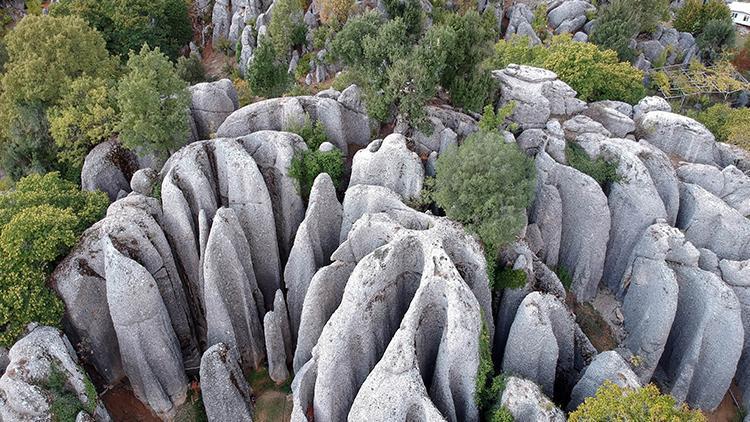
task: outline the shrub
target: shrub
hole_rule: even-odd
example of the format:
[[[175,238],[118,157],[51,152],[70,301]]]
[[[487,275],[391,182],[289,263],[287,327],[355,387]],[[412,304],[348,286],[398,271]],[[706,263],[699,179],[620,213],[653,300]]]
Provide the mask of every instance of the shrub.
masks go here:
[[[295,124],[285,129],[286,131],[294,133],[301,136],[310,150],[318,150],[321,144],[327,141],[327,136],[324,125],[319,121],[312,122],[309,115],[306,115],[303,123],[300,125]]]
[[[412,41],[418,39],[422,32],[423,12],[419,0],[384,0],[383,3],[387,14],[390,19],[400,18],[405,24],[407,28],[407,33],[412,39]]]
[[[264,97],[277,97],[282,95],[286,90],[289,84],[288,66],[286,62],[279,59],[273,44],[267,38],[262,38],[259,46],[255,53],[253,60],[248,67],[246,79],[253,94]]]
[[[145,44],[138,54],[131,53],[127,66],[128,72],[119,82],[117,92],[117,102],[121,112],[121,119],[118,127],[122,144],[129,149],[143,149],[148,152],[163,153],[172,151],[186,142],[188,134],[188,121],[189,95],[184,81],[180,79],[173,65],[158,47],[152,50]]]
[[[705,62],[712,63],[718,60],[723,52],[727,47],[731,48],[735,42],[735,27],[732,19],[715,19],[707,22],[703,29],[702,33],[698,37],[696,41],[701,53],[702,58]]]
[[[508,40],[501,40],[496,44],[494,54],[488,61],[488,65],[497,68],[503,68],[512,63],[541,67],[551,70],[557,74],[559,78],[578,92],[578,97],[585,101],[608,100],[619,100],[634,104],[645,96],[642,72],[626,62],[619,62],[616,53],[611,50],[600,50],[596,45],[589,43],[574,42],[569,35],[560,35],[552,37],[547,45],[531,46],[527,38],[515,36]]]
[[[464,224],[468,230],[475,232],[483,242],[488,256],[493,259],[500,247],[512,241],[525,223],[525,211],[533,197],[535,182],[535,169],[532,160],[522,153],[515,144],[506,144],[499,133],[482,131],[468,136],[460,147],[453,146],[439,157],[436,164],[437,171],[434,197],[437,204],[445,210],[447,216]]]
[[[270,41],[273,45],[276,55],[281,59],[286,59],[293,45],[299,42],[299,37],[298,28],[302,23],[302,19],[304,11],[301,0],[278,0],[275,4],[268,29],[270,37]],[[304,40],[304,33],[302,39]]]
[[[351,10],[354,4],[354,0],[323,0],[321,3],[320,15],[321,21],[324,25],[332,25],[336,26],[343,25],[346,21]]]
[[[57,325],[63,311],[62,304],[55,294],[46,287],[46,280],[55,262],[67,253],[70,247],[74,245],[81,233],[103,215],[109,203],[107,196],[101,192],[81,192],[76,185],[60,178],[59,173],[53,172],[43,176],[33,175],[21,179],[14,189],[0,195],[0,285],[0,328],[0,345],[9,346],[23,333],[27,323],[36,322],[45,325]]]
[[[126,59],[130,51],[139,51],[146,44],[157,47],[173,61],[177,58],[182,47],[188,44],[192,37],[192,27],[188,11],[188,2],[181,0],[62,0],[51,9],[52,15],[78,15],[103,34],[109,51]]]
[[[64,96],[60,103],[49,111],[50,130],[58,149],[58,157],[61,162],[65,162],[76,168],[80,168],[88,152],[96,145],[112,137],[116,130],[118,115],[117,107],[108,81],[99,78],[83,77],[76,80],[71,84],[69,92]]]
[[[521,269],[514,269],[502,267],[503,268],[496,269],[494,273],[494,279],[490,280],[492,289],[518,289],[524,287],[527,281],[527,276],[525,271]]]
[[[480,130],[487,131],[496,131],[509,130],[513,132],[518,129],[517,124],[511,122],[507,119],[512,115],[516,107],[515,101],[510,101],[500,107],[496,113],[493,105],[489,105],[485,106],[483,114],[478,123]]]
[[[746,108],[731,108],[728,104],[720,103],[710,107],[696,116],[696,119],[707,127],[714,135],[718,142],[726,142],[750,150],[750,109]]]
[[[297,181],[300,193],[306,202],[315,179],[320,173],[327,173],[331,178],[336,188],[340,188],[340,184],[344,173],[344,163],[342,155],[338,148],[327,152],[323,152],[316,150],[310,150],[296,154],[292,161],[289,171],[289,175]]]
[[[662,395],[653,384],[637,389],[624,389],[608,380],[597,390],[596,396],[587,398],[570,416],[569,421],[573,422],[594,420],[598,421],[609,420],[652,421],[705,421],[704,416],[698,411],[691,410],[685,405],[677,405],[674,398],[668,395]]]
[[[480,409],[486,408],[491,402],[493,398],[493,394],[492,388],[494,372],[490,342],[488,331],[483,316],[481,319],[482,323],[478,341],[479,351],[479,362],[477,370],[475,394],[474,397],[475,402]]]
[[[634,55],[633,51],[630,47],[630,41],[636,35],[638,28],[637,22],[639,17],[637,11],[630,0],[614,0],[605,7],[600,10],[599,17],[591,35],[590,41],[603,49],[608,49],[616,52],[620,60],[627,61],[631,61]]]
[[[679,9],[677,11],[673,24],[675,29],[681,32],[689,32],[694,33],[699,32],[701,17],[703,6],[703,0],[685,0],[683,6]]]
[[[28,14],[33,15],[41,15],[42,13],[42,4],[41,0],[25,0],[25,6]]]
[[[618,163],[611,162],[607,161],[601,157],[594,159],[590,158],[583,148],[576,144],[568,143],[566,150],[566,155],[569,165],[590,176],[603,187],[610,183],[618,182],[622,178],[617,174]]]
[[[175,67],[177,75],[184,81],[191,85],[206,81],[206,73],[203,65],[197,54],[192,54],[188,57],[180,56],[177,60]],[[238,45],[242,45],[239,42]]]
[[[548,22],[547,13],[548,12],[546,2],[538,5],[534,11],[533,18],[531,25],[533,29],[536,34],[541,40],[545,40],[549,34]]]

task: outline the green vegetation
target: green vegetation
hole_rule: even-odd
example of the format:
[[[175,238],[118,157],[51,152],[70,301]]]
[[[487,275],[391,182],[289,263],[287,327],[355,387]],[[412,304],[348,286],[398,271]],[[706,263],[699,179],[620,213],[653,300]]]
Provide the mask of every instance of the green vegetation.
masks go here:
[[[273,13],[268,29],[270,37],[270,41],[278,58],[285,61],[287,58],[292,47],[304,43],[306,27],[302,20],[305,8],[305,6],[301,0],[279,0],[274,3]]]
[[[312,122],[309,116],[306,116],[303,124],[299,126],[293,126],[285,130],[301,135],[309,150],[297,153],[293,159],[288,174],[297,181],[300,193],[305,200],[308,198],[315,178],[322,173],[327,173],[331,178],[336,188],[340,188],[342,179],[344,175],[344,161],[341,151],[335,148],[331,151],[323,152],[318,150],[321,144],[327,141],[325,129],[320,121]]]
[[[484,419],[492,422],[511,422],[514,420],[507,408],[501,406],[500,399],[505,388],[506,384],[506,378],[504,374],[494,375],[494,371],[488,332],[482,317],[482,326],[479,339],[479,345],[480,359],[477,374],[475,394],[475,402],[484,416]]]
[[[502,267],[495,270],[494,275],[494,280],[490,280],[491,287],[495,289],[503,289],[507,288],[512,289],[518,289],[524,287],[527,281],[527,273],[522,269],[514,269]]]
[[[483,131],[498,131],[507,130],[514,132],[518,130],[518,125],[508,120],[510,118],[516,107],[515,101],[510,101],[506,103],[496,112],[492,105],[486,105],[483,111],[483,114],[478,123],[479,129]]]
[[[566,150],[566,155],[569,165],[590,176],[603,187],[611,183],[619,182],[621,178],[617,172],[619,163],[608,161],[601,157],[595,159],[591,159],[583,148],[576,144],[568,143]]]
[[[573,422],[584,421],[626,420],[631,421],[705,421],[704,416],[698,411],[691,410],[685,405],[677,406],[674,398],[668,395],[660,394],[659,390],[652,384],[635,390],[631,389],[624,389],[609,381],[605,381],[594,397],[587,398],[583,404],[574,412],[570,414],[569,421]]]
[[[572,276],[566,268],[562,266],[558,266],[555,271],[556,274],[564,287],[565,287],[566,291],[570,290],[573,281]]]
[[[746,108],[733,108],[727,104],[723,103],[718,103],[699,113],[691,115],[707,127],[716,138],[717,142],[726,142],[750,150],[750,109]]]
[[[192,85],[206,81],[206,71],[197,54],[192,54],[188,57],[180,56],[176,62],[175,68],[178,75],[182,80]]]
[[[517,145],[505,143],[499,132],[480,131],[467,137],[460,147],[453,146],[438,157],[436,168],[437,172],[434,197],[438,205],[445,210],[447,216],[464,224],[467,229],[477,234],[482,241],[490,263],[494,262],[494,258],[501,247],[512,241],[525,224],[526,210],[532,200],[535,187],[535,169],[532,160],[520,151]]]
[[[569,35],[559,35],[551,38],[546,45],[530,46],[527,38],[514,36],[509,41],[501,40],[496,44],[494,54],[489,61],[490,66],[498,69],[503,68],[512,63],[541,67],[551,70],[557,74],[560,79],[577,91],[579,98],[585,101],[610,100],[618,100],[634,104],[645,96],[642,72],[626,62],[619,62],[616,52],[609,50],[600,50],[595,44],[574,42]]]
[[[77,79],[83,77],[107,79],[113,74],[113,64],[108,55],[101,35],[89,27],[80,18],[72,17],[26,16],[15,28],[4,37],[9,57],[0,85],[0,158],[3,169],[13,180],[34,172],[44,172],[54,170],[68,170],[58,162],[56,145],[52,139],[47,113],[49,109],[65,102],[66,96]],[[48,42],[38,42],[38,34],[43,34]]]
[[[54,172],[43,175],[31,175],[20,180],[14,189],[0,196],[0,289],[3,293],[0,297],[0,345],[11,345],[31,321],[46,325],[57,325],[63,310],[62,302],[46,287],[46,280],[56,263],[76,242],[81,233],[88,227],[103,216],[109,203],[106,193],[81,192],[75,184],[61,179],[59,173]]]
[[[677,30],[692,33],[695,37],[701,52],[702,59],[709,63],[717,61],[726,49],[733,47],[735,39],[735,32],[730,9],[723,0],[710,0],[706,2],[702,0],[685,0],[684,4],[677,12],[673,25]]]
[[[128,73],[120,80],[117,90],[117,101],[121,114],[118,127],[122,144],[129,149],[142,149],[148,152],[163,153],[172,151],[186,142],[188,134],[188,119],[189,97],[185,83],[178,75],[173,65],[158,47],[152,50],[145,44],[138,54],[131,53],[127,66]]]
[[[54,362],[51,367],[46,386],[52,397],[51,398],[50,412],[54,422],[66,422],[75,421],[78,413],[83,410],[87,410],[78,399],[75,393],[66,387],[67,377],[61,368]]]
[[[65,16],[74,15],[82,17],[93,27],[100,31],[106,41],[107,48],[112,54],[121,56],[124,61],[127,57],[130,51],[140,51],[144,43],[158,48],[174,61],[177,57],[180,49],[192,39],[192,28],[188,12],[188,3],[182,0],[62,0],[51,9],[52,16]]]
[[[250,90],[256,95],[269,98],[281,96],[286,90],[289,84],[289,76],[287,72],[288,65],[286,61],[282,60],[277,57],[277,52],[273,44],[266,38],[262,38],[259,46],[255,53],[253,61],[248,67],[246,79],[248,83]]]

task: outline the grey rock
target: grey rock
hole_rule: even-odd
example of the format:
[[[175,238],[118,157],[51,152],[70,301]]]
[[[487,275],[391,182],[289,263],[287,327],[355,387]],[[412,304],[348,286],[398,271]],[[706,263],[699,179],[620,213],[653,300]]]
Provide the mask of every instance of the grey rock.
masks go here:
[[[81,186],[83,190],[88,191],[100,190],[107,193],[111,202],[115,201],[120,190],[130,191],[129,182],[133,174],[138,168],[138,162],[135,154],[121,146],[117,141],[110,140],[101,143],[92,149],[85,158],[81,173]]]
[[[745,173],[750,175],[750,152],[738,146],[720,142],[716,143],[720,158],[717,164],[718,164],[722,167],[733,165]]]
[[[657,40],[649,40],[638,43],[637,48],[644,56],[648,61],[652,63],[656,60],[659,59],[663,52],[665,47]]]
[[[671,225],[675,225],[679,208],[679,180],[671,160],[667,154],[642,139],[638,143],[643,149],[637,153],[638,157],[646,167],[664,205],[667,215],[667,222]]]
[[[663,98],[658,96],[652,96],[641,99],[633,108],[633,119],[637,121],[648,113],[653,111],[657,111],[672,112],[671,107],[669,103]]]
[[[582,15],[574,18],[563,21],[554,31],[555,34],[570,34],[575,33],[581,29],[582,29],[588,18],[584,15]]]
[[[578,31],[580,32],[576,32],[573,36],[573,40],[579,42],[584,42],[582,43],[588,42],[589,36],[584,32]]]
[[[240,368],[238,355],[235,349],[223,343],[219,343],[210,347],[202,356],[200,369],[201,395],[208,420],[215,421],[252,421],[252,405],[251,396],[252,392]]]
[[[150,168],[145,168],[136,171],[133,175],[130,182],[130,187],[132,191],[144,195],[149,196],[152,194],[154,186],[158,183],[158,179],[159,177],[158,172]]]
[[[703,125],[688,117],[664,111],[652,111],[642,116],[637,122],[636,136],[645,140],[659,148],[669,155],[673,155],[683,160],[696,163],[711,164],[715,163],[719,157],[714,137]]]
[[[699,249],[700,254],[698,266],[702,269],[706,271],[713,272],[718,274],[719,264],[720,262],[718,256],[712,251],[708,249],[703,248]]]
[[[197,128],[198,135],[200,139],[208,139],[212,137],[226,118],[239,107],[238,96],[233,84],[229,79],[222,79],[215,82],[206,82],[197,84],[188,88],[191,95],[191,100],[190,109]]]
[[[557,29],[568,21],[573,21],[578,20],[582,17],[584,18],[582,23],[576,29],[582,27],[586,20],[586,13],[597,10],[591,3],[581,0],[564,1],[561,5],[548,12],[548,21],[551,27]]]
[[[269,376],[276,384],[281,384],[289,378],[289,373],[286,364],[286,359],[285,345],[282,327],[282,322],[287,315],[277,314],[275,310],[267,313],[264,318],[264,333]]]
[[[224,39],[228,39],[231,22],[231,13],[230,13],[228,0],[217,0],[213,7],[211,21],[213,28],[212,40],[213,48],[218,48],[220,40]]]
[[[606,137],[612,136],[612,134],[605,128],[603,124],[585,115],[577,115],[561,124],[565,133],[565,138],[570,141],[574,140],[579,136],[583,134],[599,134]]]
[[[341,92],[333,88],[328,88],[317,93],[316,96],[336,100],[340,97],[341,93]]]
[[[509,334],[502,363],[503,372],[528,379],[539,385],[544,393],[551,396],[555,395],[555,385],[564,385],[569,371],[573,368],[574,348],[574,320],[562,302],[553,296],[532,291],[523,301],[519,307]],[[559,376],[563,381],[557,380]]]
[[[509,21],[507,29],[505,33],[505,40],[509,39],[513,34],[517,34],[520,27],[524,24],[529,24],[533,19],[533,12],[529,7],[529,6],[523,3],[516,3],[509,9],[508,14]]]
[[[633,106],[625,102],[620,101],[608,100],[603,100],[589,103],[589,107],[602,107],[607,108],[614,109],[626,116],[626,117],[631,118],[633,117]]]
[[[730,206],[738,211],[744,216],[750,216],[750,177],[746,175],[739,169],[732,165],[726,167],[722,170],[713,166],[698,164],[687,164],[677,168],[677,174],[683,182],[699,185],[714,195],[720,198]]]
[[[506,384],[501,397],[500,404],[509,410],[515,421],[522,422],[547,421],[554,422],[561,422],[565,421],[565,414],[558,408],[554,404],[550,399],[546,397],[539,387],[530,380],[523,379],[513,376],[509,376],[506,381]]]
[[[309,285],[318,269],[328,264],[331,259],[331,255],[338,246],[342,219],[342,207],[337,198],[335,188],[332,181],[328,175],[324,173],[317,176],[311,190],[308,208],[304,219],[298,230],[284,273],[291,324],[292,338],[297,339],[303,306]]]
[[[686,183],[682,183],[680,191],[680,210],[677,221],[677,227],[685,232],[685,237],[697,247],[711,249],[720,259],[741,260],[750,259],[750,220],[741,215],[738,211],[730,207],[720,199],[699,186]]]
[[[292,336],[288,310],[283,292],[280,288],[276,293],[274,301],[274,305],[273,309],[275,313],[276,320],[281,330],[287,362],[292,363],[294,346]]]
[[[318,150],[322,152],[329,152],[335,150],[333,149],[337,149],[336,146],[331,143],[326,141],[326,142],[321,143],[321,144]]]
[[[664,382],[665,391],[672,395],[679,401],[686,401],[689,405],[711,412],[719,405],[726,393],[734,376],[743,346],[743,333],[739,302],[732,289],[714,274],[692,267],[672,265],[680,287],[678,305],[673,327],[660,362],[666,378]]]
[[[178,407],[186,401],[187,383],[179,342],[172,327],[168,312],[157,287],[156,282],[149,272],[138,263],[123,255],[113,245],[109,237],[104,237],[105,268],[107,280],[107,300],[118,342],[124,370],[127,375],[136,397],[146,404],[157,414],[167,418],[173,417]]]
[[[599,354],[586,369],[582,377],[572,390],[571,395],[571,399],[568,405],[568,410],[575,410],[586,398],[595,396],[596,392],[605,381],[609,381],[623,388],[637,389],[641,386],[638,378],[631,368],[616,351],[608,351]]]
[[[591,105],[583,112],[583,114],[600,123],[611,133],[613,137],[619,138],[623,138],[628,134],[635,131],[635,123],[631,118],[614,108],[604,106],[600,104]]]
[[[736,295],[741,307],[742,320],[745,333],[743,351],[742,355],[737,367],[737,372],[735,375],[736,382],[742,392],[743,402],[746,408],[750,403],[750,260],[742,261],[736,261],[722,260],[720,263],[721,274],[724,280],[732,289]]]
[[[373,141],[367,148],[359,150],[355,155],[353,160],[351,177],[349,186],[353,186],[358,184],[383,186],[397,193],[405,200],[416,199],[421,193],[424,176],[424,171],[421,161],[418,156],[407,148],[405,136],[398,134],[392,134],[381,140]]]
[[[209,345],[224,343],[239,350],[244,370],[257,369],[265,357],[262,317],[265,313],[263,295],[256,282],[250,248],[241,228],[239,220],[232,208],[220,208],[215,215],[207,243],[203,260],[204,298],[207,327],[207,340]]]

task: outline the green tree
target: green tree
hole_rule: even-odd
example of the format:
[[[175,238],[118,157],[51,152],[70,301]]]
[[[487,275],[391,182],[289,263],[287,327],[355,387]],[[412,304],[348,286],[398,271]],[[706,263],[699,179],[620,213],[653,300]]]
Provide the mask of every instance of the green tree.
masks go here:
[[[630,47],[630,41],[638,33],[640,15],[637,8],[633,8],[633,0],[614,0],[600,10],[590,41],[603,49],[609,49],[616,52],[620,60],[627,61],[631,61],[634,55],[633,51]]]
[[[80,168],[87,153],[96,145],[110,138],[115,134],[118,121],[118,112],[110,81],[86,76],[76,80],[71,84],[69,92],[64,96],[58,105],[49,110],[50,132],[58,148],[58,157],[60,161],[70,164],[73,168]]]
[[[682,32],[689,32],[693,33],[698,32],[700,25],[701,15],[703,4],[703,0],[685,0],[682,7],[678,9],[673,22],[674,28]]]
[[[147,151],[161,153],[173,151],[186,142],[188,134],[188,121],[189,95],[184,81],[179,78],[173,65],[158,47],[152,50],[145,44],[138,54],[131,53],[127,66],[128,73],[120,80],[117,90],[117,103],[121,113],[119,126],[120,140],[126,148],[135,149],[142,148]]]
[[[653,383],[638,389],[624,389],[608,380],[600,388],[594,397],[587,398],[584,403],[579,406],[577,410],[570,414],[569,421],[573,422],[588,421],[705,421],[704,416],[698,411],[691,410],[685,405],[677,406],[675,399],[668,395],[662,395]]]
[[[698,37],[696,41],[701,53],[704,62],[708,63],[712,63],[718,60],[726,49],[734,46],[735,40],[735,25],[731,19],[715,19],[707,22],[703,29],[702,33]]]
[[[178,76],[186,82],[192,85],[206,81],[206,73],[203,65],[197,54],[192,54],[188,57],[180,56],[177,60],[175,66]]]
[[[462,223],[470,230],[476,233],[484,244],[486,253],[492,260],[500,248],[512,241],[525,224],[526,210],[532,200],[535,186],[535,169],[532,160],[520,151],[517,145],[505,143],[502,136],[496,131],[491,132],[481,131],[469,136],[460,147],[452,147],[438,158],[436,166],[437,171],[434,197],[437,204],[445,210],[447,216]]]
[[[257,49],[254,54],[252,61],[248,67],[246,77],[249,86],[253,94],[264,97],[277,97],[282,95],[286,90],[290,82],[290,78],[287,72],[288,66],[286,61],[279,59],[273,44],[266,38],[262,38]]]
[[[192,37],[192,28],[188,12],[188,3],[183,0],[62,0],[52,8],[52,15],[76,15],[83,18],[104,35],[109,51],[125,59],[131,50],[139,52],[144,43],[158,48],[175,61],[181,48],[189,43]]]
[[[57,325],[63,311],[62,303],[46,285],[46,281],[55,264],[76,242],[81,233],[88,227],[103,216],[109,202],[106,194],[99,192],[81,192],[75,184],[61,179],[57,172],[44,175],[32,175],[21,179],[14,189],[0,196],[0,289],[3,293],[0,297],[0,345],[10,345],[20,336],[28,323],[33,322],[49,325]]]
[[[274,3],[273,13],[268,29],[270,40],[279,59],[285,60],[288,56],[291,48],[295,45],[305,41],[304,32],[307,29],[302,20],[304,12],[304,6],[301,0],[279,0]],[[301,32],[302,37],[298,36]]]
[[[9,58],[0,82],[0,157],[5,171],[14,179],[33,172],[42,172],[61,168],[57,162],[55,145],[51,138],[46,110],[57,105],[68,93],[74,81],[81,77],[87,77],[107,79],[113,75],[114,64],[110,58],[101,35],[89,27],[82,19],[74,17],[26,16],[5,38]],[[44,34],[45,42],[39,42],[39,34]]]

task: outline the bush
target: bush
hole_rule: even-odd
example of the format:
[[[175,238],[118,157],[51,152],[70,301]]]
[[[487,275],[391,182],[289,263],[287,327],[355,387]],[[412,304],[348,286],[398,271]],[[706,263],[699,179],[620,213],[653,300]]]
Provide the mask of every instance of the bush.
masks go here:
[[[662,395],[654,385],[650,384],[645,387],[637,389],[624,389],[608,380],[597,390],[596,396],[587,398],[570,416],[569,421],[573,422],[584,421],[624,420],[633,421],[705,421],[704,416],[698,411],[690,410],[685,404],[677,406],[674,398],[668,395]]]
[[[589,41],[606,50],[608,49],[616,52],[620,60],[625,61],[630,61],[634,58],[634,53],[630,46],[631,39],[637,34],[639,27],[638,21],[639,17],[638,9],[634,8],[632,0],[614,0],[601,9],[597,20]]]
[[[735,25],[731,19],[715,19],[707,22],[703,29],[702,33],[698,37],[696,41],[701,53],[703,60],[708,63],[712,63],[718,60],[726,48],[730,48],[734,46],[735,40]]]
[[[344,174],[344,163],[342,155],[338,148],[327,152],[323,152],[316,150],[310,150],[302,152],[296,154],[292,161],[289,171],[289,176],[293,178],[297,181],[299,191],[305,201],[307,201],[314,181],[317,176],[322,173],[327,173],[331,178],[336,188],[340,188],[341,181]]]
[[[704,32],[706,25],[711,21],[716,20],[732,22],[731,15],[731,11],[723,0],[710,0],[706,3],[702,0],[685,0],[684,4],[677,12],[673,25],[676,30],[683,32],[689,32],[697,36]]]
[[[9,346],[23,333],[28,322],[37,322],[44,325],[57,325],[63,311],[63,305],[54,293],[46,287],[46,280],[54,265],[76,242],[81,233],[88,227],[103,216],[109,203],[107,196],[101,192],[81,192],[75,184],[62,180],[57,172],[44,175],[32,175],[21,179],[13,189],[0,196],[0,289],[3,293],[0,297],[0,345]]]
[[[69,92],[64,96],[60,103],[49,111],[50,130],[58,149],[58,159],[76,168],[81,168],[84,160],[89,151],[98,144],[110,138],[115,134],[118,116],[117,106],[108,81],[99,78],[83,77],[76,80],[71,84]]]
[[[203,65],[197,54],[192,54],[188,57],[180,56],[177,60],[175,68],[178,76],[183,80],[189,84],[192,85],[206,81],[206,73]]]
[[[259,96],[268,98],[281,96],[286,90],[289,84],[288,66],[286,62],[277,58],[277,53],[272,43],[268,39],[262,38],[259,46],[255,53],[253,60],[248,67],[246,79],[253,94]]]
[[[527,281],[527,276],[525,271],[521,269],[514,269],[502,267],[494,271],[494,279],[490,280],[492,289],[518,289],[524,287]]]
[[[491,67],[498,69],[503,68],[512,63],[529,65],[548,69],[556,73],[561,80],[565,82],[578,92],[578,97],[584,101],[611,100],[618,100],[634,104],[645,96],[645,89],[643,85],[643,73],[628,63],[618,61],[617,54],[611,50],[600,50],[596,45],[589,43],[574,42],[569,35],[553,36],[547,45],[531,46],[527,38],[515,36],[508,40],[501,40],[496,44],[494,54],[488,62]]]
[[[171,62],[158,48],[152,50],[145,44],[138,54],[131,53],[127,66],[128,72],[119,82],[117,92],[117,102],[121,112],[121,119],[118,127],[122,144],[129,149],[142,149],[148,152],[166,153],[174,150],[186,142],[188,135],[188,124],[189,94],[186,88],[186,83],[180,78]]]
[[[384,0],[383,4],[387,14],[390,19],[400,18],[405,23],[409,37],[414,41],[419,38],[422,32],[422,24],[424,16],[419,0]]]
[[[603,187],[610,183],[618,182],[622,178],[617,174],[618,163],[609,162],[600,157],[592,160],[584,150],[578,144],[568,143],[566,150],[566,157],[570,166],[590,176]]]
[[[731,108],[728,104],[720,103],[714,105],[702,112],[697,114],[696,119],[707,127],[714,135],[717,142],[726,142],[750,150],[750,109],[746,108]]]
[[[354,5],[354,0],[323,0],[321,3],[320,15],[321,21],[324,25],[332,25],[336,27],[345,23],[351,10]]]
[[[324,125],[319,121],[312,122],[309,115],[306,115],[303,124],[299,125],[293,125],[285,129],[286,131],[294,133],[301,136],[310,150],[318,150],[321,144],[327,141],[327,136]]]
[[[436,164],[436,177],[434,197],[438,205],[444,209],[448,217],[464,224],[466,228],[477,234],[484,244],[487,255],[492,259],[500,248],[512,241],[525,224],[526,210],[532,200],[535,186],[535,169],[532,160],[522,153],[515,144],[506,144],[499,133],[481,131],[467,137],[460,147],[453,146],[439,157]]]
[[[286,59],[293,45],[299,43],[299,27],[303,26],[302,19],[304,13],[304,9],[301,0],[279,0],[275,2],[273,11],[268,29],[270,37],[270,41],[273,45],[275,52],[279,59]],[[304,42],[304,33],[302,36],[302,42]],[[305,31],[305,28],[300,29]]]
[[[109,51],[126,59],[131,51],[140,51],[144,43],[156,47],[173,60],[178,57],[180,49],[189,43],[192,37],[192,27],[188,11],[188,3],[183,0],[62,0],[51,9],[52,16],[78,15],[103,34]]]

